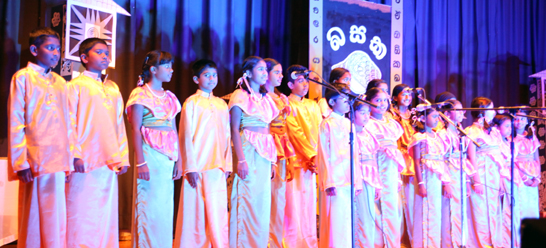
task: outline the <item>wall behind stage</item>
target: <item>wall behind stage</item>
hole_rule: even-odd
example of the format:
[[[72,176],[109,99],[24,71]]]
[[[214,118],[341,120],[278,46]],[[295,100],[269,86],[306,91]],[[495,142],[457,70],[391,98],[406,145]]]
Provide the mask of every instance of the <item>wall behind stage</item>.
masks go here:
[[[117,61],[115,69],[108,69],[109,77],[118,84],[125,101],[136,84],[145,55],[149,50],[158,49],[168,51],[175,56],[173,80],[164,87],[175,93],[181,102],[197,90],[197,85],[191,81],[191,62],[201,58],[210,58],[218,64],[219,84],[214,91],[214,95],[221,96],[231,93],[234,89],[236,79],[242,75],[240,68],[244,58],[250,55],[276,58],[286,70],[290,64],[307,64],[308,52],[307,41],[308,1],[262,0],[210,0],[202,1],[180,0],[157,0],[153,1],[131,0],[115,0],[119,5],[127,10],[133,16],[118,15],[117,38]],[[0,5],[0,39],[2,43],[0,65],[0,156],[7,156],[7,112],[6,105],[11,76],[31,59],[28,47],[28,33],[38,25],[44,26],[51,18],[51,8],[66,2],[57,0],[1,0]],[[132,170],[120,177],[120,228],[130,229],[132,179]],[[126,125],[129,134],[130,125]]]

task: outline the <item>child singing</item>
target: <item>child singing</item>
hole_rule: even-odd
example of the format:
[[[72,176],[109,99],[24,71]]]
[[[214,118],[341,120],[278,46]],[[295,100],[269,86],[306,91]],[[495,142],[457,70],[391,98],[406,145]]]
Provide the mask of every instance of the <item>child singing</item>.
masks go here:
[[[415,175],[415,186],[416,190],[413,215],[414,214],[412,247],[416,248],[425,247],[441,247],[441,225],[442,203],[442,189],[448,197],[452,197],[453,191],[450,184],[451,180],[444,161],[444,157],[450,148],[446,142],[432,129],[437,126],[439,119],[439,113],[435,108],[430,109],[415,113],[415,128],[416,132],[410,141],[408,149],[413,160]]]
[[[132,239],[133,247],[172,247],[172,242],[174,207],[174,180],[180,179],[182,171],[180,160],[180,153],[175,118],[181,109],[180,103],[173,93],[162,88],[163,83],[170,82],[173,71],[172,65],[173,61],[172,55],[167,52],[155,50],[150,52],[146,56],[143,64],[138,87],[133,90],[126,105],[127,115],[132,128],[133,143],[136,161],[136,192],[134,196],[135,212],[134,210]]]
[[[397,141],[403,134],[403,130],[400,124],[396,121],[385,116],[389,105],[389,98],[386,92],[382,89],[375,87],[367,91],[366,96],[366,100],[378,106],[371,108],[371,118],[365,128],[373,134],[380,144],[380,148],[377,159],[380,178],[383,185],[380,202],[381,216],[377,216],[381,221],[380,228],[383,232],[383,238],[386,247],[400,247],[401,231],[401,218],[399,198],[399,191],[402,184],[400,174],[405,168],[405,161],[402,153],[398,150]]]
[[[370,106],[364,103],[356,101],[353,106],[355,129],[356,136],[355,143],[356,148],[354,153],[356,165],[360,167],[361,175],[358,175],[354,178],[362,177],[362,182],[363,188],[362,193],[356,196],[356,218],[355,245],[358,247],[383,247],[383,237],[382,230],[379,229],[380,223],[380,214],[379,201],[381,194],[382,185],[379,175],[379,169],[377,163],[377,154],[380,148],[380,144],[374,137],[365,127],[369,120],[370,116]]]
[[[65,188],[65,175],[73,170],[71,149],[74,141],[69,139],[69,133],[73,131],[69,118],[68,91],[65,80],[51,69],[57,65],[60,58],[60,51],[61,47],[58,35],[53,29],[41,27],[33,30],[30,34],[30,52],[35,58],[35,63],[29,61],[26,67],[21,69],[13,75],[10,85],[10,92],[8,100],[8,121],[9,125],[8,140],[8,180],[19,180],[19,194],[18,247],[66,247],[66,217]]]
[[[351,124],[350,120],[343,116],[350,111],[350,105],[348,101],[348,97],[341,94],[350,92],[347,85],[341,84],[333,85],[337,90],[327,90],[326,99],[329,105],[332,109],[330,116],[323,120],[320,126],[319,143],[317,162],[319,166],[320,212],[319,216],[320,222],[320,232],[319,247],[325,248],[334,247],[350,247],[352,243],[351,233],[352,229],[351,220],[351,193],[351,159],[349,139]],[[360,166],[355,166],[354,178],[355,190],[357,195],[362,191],[362,179],[360,170]]]
[[[193,244],[197,247],[228,247],[229,243],[228,228],[227,195],[226,180],[232,170],[232,158],[230,126],[228,107],[224,100],[213,95],[213,90],[218,84],[217,66],[212,60],[202,59],[192,64],[193,82],[197,84],[199,88],[196,93],[185,100],[180,121],[180,140],[182,155],[182,168],[184,176],[175,237],[175,247],[188,247],[189,244]]]
[[[262,57],[250,56],[243,61],[243,69],[244,75],[240,81],[241,87],[233,92],[229,104],[231,123],[231,133],[233,145],[238,162],[236,168],[231,197],[230,222],[229,235],[230,247],[267,247],[269,234],[269,225],[271,206],[271,181],[273,165],[277,160],[277,153],[274,140],[269,131],[269,125],[279,114],[279,110],[263,86],[268,79],[267,66]]]

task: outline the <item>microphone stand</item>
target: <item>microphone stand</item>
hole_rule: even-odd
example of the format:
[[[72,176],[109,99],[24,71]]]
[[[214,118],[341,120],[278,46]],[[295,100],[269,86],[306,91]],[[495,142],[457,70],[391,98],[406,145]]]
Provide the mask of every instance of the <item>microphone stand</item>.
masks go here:
[[[509,115],[511,118],[511,127],[512,129],[510,146],[511,154],[511,158],[510,171],[511,175],[510,186],[510,199],[511,229],[511,234],[510,241],[511,245],[510,247],[514,248],[514,218],[513,211],[515,203],[514,194],[514,175],[515,159],[514,157],[515,145],[514,141],[516,136],[516,132],[514,126],[514,122],[515,116],[524,116],[524,117],[537,119],[546,120],[546,118],[539,117],[520,114],[517,114],[517,111],[522,110],[542,110],[546,109],[546,107],[528,107],[522,106],[520,107],[512,107],[490,108],[467,108],[453,109],[449,111],[460,111],[467,110],[476,111],[499,110],[508,110],[510,114]]]
[[[347,95],[351,99],[350,103],[351,109],[351,114],[350,123],[351,121],[350,130],[349,142],[350,146],[350,160],[351,182],[351,241],[352,247],[355,247],[355,232],[354,234],[355,227],[355,223],[354,216],[355,212],[354,199],[355,197],[354,180],[354,132],[353,128],[354,124],[354,111],[353,104],[355,100],[362,102],[371,106],[372,107],[378,107],[370,102],[363,99],[358,95],[351,93],[343,93],[339,92],[336,88],[329,84],[321,82],[315,79],[310,78],[309,75],[305,75],[305,78],[311,81],[329,89],[334,91],[338,91],[341,95]],[[322,77],[316,73],[323,81]]]
[[[454,126],[459,132],[459,148],[460,170],[460,182],[461,216],[461,248],[465,248],[465,234],[464,230],[465,230],[464,224],[465,220],[464,209],[465,203],[464,205],[465,200],[464,193],[465,193],[464,189],[465,181],[463,169],[464,168],[463,157],[463,137],[467,137],[470,140],[478,147],[481,147],[476,141],[469,137],[465,131],[461,127],[457,125],[441,112],[438,112],[442,119],[449,123],[449,124]],[[448,131],[446,126],[446,131]]]

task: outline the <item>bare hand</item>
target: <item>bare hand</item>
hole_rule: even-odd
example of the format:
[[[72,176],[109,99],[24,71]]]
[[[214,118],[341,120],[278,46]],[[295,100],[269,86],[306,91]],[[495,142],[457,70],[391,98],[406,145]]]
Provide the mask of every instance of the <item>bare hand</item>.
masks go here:
[[[362,191],[362,189],[358,189],[357,191],[356,189],[355,195],[358,196]]]
[[[315,164],[312,162],[307,162],[307,169],[311,171],[313,173],[317,174],[317,168],[316,164]]]
[[[533,187],[539,187],[537,186],[541,183],[540,182],[537,178],[533,178],[532,181],[533,181],[531,185]]]
[[[17,171],[17,174],[20,181],[24,183],[28,183],[33,181],[33,176],[30,168],[22,170],[21,171]]]
[[[248,173],[248,165],[246,161],[244,162],[238,163],[237,168],[237,174],[240,178],[244,180],[247,177]]]
[[[484,192],[484,186],[481,184],[474,184],[473,187],[474,191],[479,195],[482,195]]]
[[[199,176],[197,172],[189,172],[185,175],[188,182],[192,188],[196,188],[197,187],[197,183],[198,177]]]
[[[336,189],[335,187],[332,187],[328,188],[325,190],[328,197],[329,196],[336,196]]]
[[[292,164],[287,161],[286,164],[286,181],[289,182],[293,180],[295,175],[294,174],[294,168]]]
[[[74,159],[73,163],[75,172],[80,173],[85,173],[84,161],[83,160],[78,158],[74,158]]]
[[[424,198],[427,197],[427,191],[424,185],[423,184],[419,184],[421,185],[418,185],[418,194],[422,197]]]
[[[177,180],[181,178],[182,176],[182,171],[183,171],[180,164],[177,162],[174,167],[173,172],[173,176],[172,180]]]
[[[374,200],[376,201],[380,199],[381,195],[381,189],[376,189],[375,192],[375,196]]]
[[[444,192],[444,196],[449,199],[452,199],[454,197],[453,194],[453,190],[451,186],[452,185],[444,185],[443,188]]]
[[[118,176],[126,173],[128,169],[128,166],[123,166],[119,169],[120,170],[116,172],[116,176],[117,174]]]
[[[140,179],[148,181],[150,180],[149,169],[147,165],[148,164],[144,164],[143,166],[137,167],[138,179]]]
[[[230,177],[231,173],[232,172],[227,171],[229,172],[225,172],[225,177],[226,179]]]
[[[72,173],[65,176],[65,183],[70,183],[71,179],[73,174]]]
[[[273,180],[276,176],[277,172],[276,174],[276,170],[275,168],[277,165],[272,164],[271,167],[271,180]]]

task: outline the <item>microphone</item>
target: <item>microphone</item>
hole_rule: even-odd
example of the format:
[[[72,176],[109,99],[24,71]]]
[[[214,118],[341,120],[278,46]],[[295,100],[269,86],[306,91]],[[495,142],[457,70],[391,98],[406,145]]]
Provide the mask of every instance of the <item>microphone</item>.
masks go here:
[[[295,80],[296,79],[301,75],[306,76],[307,76],[313,71],[309,70],[305,70],[303,71],[293,71],[291,74],[291,78]]]
[[[419,112],[433,108],[436,108],[441,107],[452,103],[448,102],[438,102],[440,103],[428,104],[418,104],[414,109]]]

